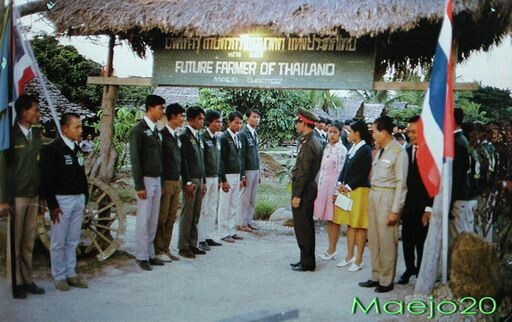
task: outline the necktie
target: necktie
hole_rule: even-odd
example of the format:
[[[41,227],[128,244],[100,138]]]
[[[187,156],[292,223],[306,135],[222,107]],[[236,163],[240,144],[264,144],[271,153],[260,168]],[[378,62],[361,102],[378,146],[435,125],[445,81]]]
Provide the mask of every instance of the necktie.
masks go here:
[[[416,154],[417,146],[415,145],[413,145],[412,150],[412,163],[414,164],[416,160]]]
[[[381,148],[378,156],[378,159],[380,159],[384,151],[383,147],[382,150]]]
[[[235,144],[237,148],[240,148],[239,144],[239,140],[237,135],[235,133],[234,140]]]
[[[32,141],[32,132],[30,128],[27,133],[27,136],[26,136],[29,143],[33,142]]]

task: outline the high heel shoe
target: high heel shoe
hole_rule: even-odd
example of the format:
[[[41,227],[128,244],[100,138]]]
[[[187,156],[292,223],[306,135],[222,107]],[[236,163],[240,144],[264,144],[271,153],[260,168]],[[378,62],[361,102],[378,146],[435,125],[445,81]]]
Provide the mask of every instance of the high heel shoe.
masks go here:
[[[337,267],[344,267],[354,262],[355,261],[355,257],[354,257],[348,261],[345,259],[341,262],[337,264]]]
[[[335,260],[337,252],[336,251],[332,254],[329,254],[326,250],[324,253],[319,255],[319,258],[324,261],[333,260]]]
[[[362,261],[360,265],[355,264],[355,263],[354,261],[348,269],[348,271],[353,272],[354,272],[358,271],[362,269],[364,263]]]

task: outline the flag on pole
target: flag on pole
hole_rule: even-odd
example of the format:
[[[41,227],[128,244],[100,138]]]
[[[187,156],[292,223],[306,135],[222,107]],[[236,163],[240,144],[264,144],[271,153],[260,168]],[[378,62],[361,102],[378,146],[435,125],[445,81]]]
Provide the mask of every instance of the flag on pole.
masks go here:
[[[417,161],[420,175],[428,193],[431,197],[435,196],[432,217],[427,238],[425,242],[426,247],[415,290],[420,292],[433,288],[439,265],[439,258],[441,262],[442,282],[447,283],[448,259],[448,218],[450,210],[452,183],[452,168],[454,156],[454,107],[453,84],[454,83],[452,45],[452,0],[446,0],[442,25],[435,53],[430,83],[424,101],[420,119],[418,123],[418,142]]]
[[[9,138],[10,140],[10,126],[9,101],[10,73],[9,71],[11,63],[11,19],[12,17],[10,7],[8,7],[4,15],[2,30],[0,47],[0,123],[0,151],[8,149],[10,145]]]
[[[13,72],[15,92],[14,101],[18,97],[24,93],[25,87],[28,83],[36,77],[35,64],[26,47],[26,43],[22,41],[21,36],[16,27],[13,33],[14,41],[13,55],[14,57],[14,68]]]

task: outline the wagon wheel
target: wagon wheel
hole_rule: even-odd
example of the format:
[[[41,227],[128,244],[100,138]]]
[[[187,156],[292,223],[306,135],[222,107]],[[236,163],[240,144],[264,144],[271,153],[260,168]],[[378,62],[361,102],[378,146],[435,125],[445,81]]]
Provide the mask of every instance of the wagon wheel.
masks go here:
[[[89,198],[82,224],[81,240],[76,252],[80,255],[86,255],[95,254],[99,261],[107,260],[122,244],[122,238],[126,228],[126,217],[123,211],[122,202],[116,193],[111,187],[99,180],[94,178],[88,178],[89,190]],[[42,242],[48,250],[50,247],[50,219],[48,211],[44,216],[38,218],[38,234]]]

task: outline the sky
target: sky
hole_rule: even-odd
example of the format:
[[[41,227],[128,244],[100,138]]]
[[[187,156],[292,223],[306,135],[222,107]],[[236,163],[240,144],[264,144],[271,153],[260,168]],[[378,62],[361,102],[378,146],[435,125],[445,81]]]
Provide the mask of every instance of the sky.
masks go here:
[[[458,82],[478,82],[485,86],[492,86],[504,89],[512,90],[512,36],[507,36],[499,46],[494,46],[487,52],[480,51],[472,53],[467,60],[457,65],[456,72]],[[126,43],[121,43],[115,47],[114,56],[114,75],[120,77],[136,76],[151,77],[153,65],[153,58],[151,53],[148,49],[146,59],[142,59],[133,53]],[[74,46],[83,55],[105,66],[107,60],[108,44],[108,38],[103,36],[98,37],[64,37],[59,39],[62,44]],[[53,28],[50,23],[44,20],[38,15],[34,15],[23,18],[23,24],[30,27],[30,31],[29,35],[44,33],[53,34]],[[16,3],[22,3],[28,1],[16,1]]]

